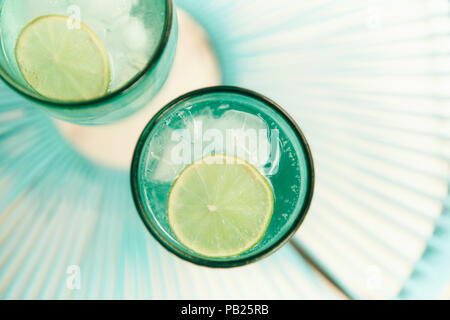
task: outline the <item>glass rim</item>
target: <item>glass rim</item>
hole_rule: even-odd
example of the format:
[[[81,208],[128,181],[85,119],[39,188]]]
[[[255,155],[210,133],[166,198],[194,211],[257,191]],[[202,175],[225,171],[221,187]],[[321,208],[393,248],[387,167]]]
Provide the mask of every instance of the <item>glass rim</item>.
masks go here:
[[[142,81],[144,76],[151,70],[163,54],[168,42],[171,32],[173,24],[173,13],[174,9],[173,4],[173,0],[164,0],[166,4],[165,19],[162,36],[161,36],[157,47],[153,54],[149,59],[145,67],[136,74],[122,86],[119,88],[98,98],[80,101],[68,102],[52,99],[47,99],[37,94],[29,92],[16,83],[16,81],[0,67],[0,78],[11,88],[22,96],[40,104],[43,104],[58,108],[82,108],[105,102],[123,93],[125,93],[137,84]]]
[[[265,96],[257,92],[239,87],[231,86],[213,86],[189,92],[177,98],[166,105],[148,122],[141,135],[137,143],[134,153],[132,161],[130,174],[132,194],[134,202],[140,217],[147,229],[158,242],[169,251],[182,259],[195,264],[215,268],[228,268],[246,265],[262,259],[268,256],[276,251],[289,241],[303,223],[311,204],[314,192],[315,178],[314,164],[311,150],[305,136],[296,122],[281,106]],[[138,183],[139,164],[145,144],[150,134],[157,123],[170,111],[181,103],[196,97],[211,93],[233,93],[253,98],[262,102],[273,109],[284,118],[296,135],[301,146],[306,160],[306,165],[310,175],[306,192],[305,199],[296,213],[296,218],[287,231],[282,235],[278,241],[264,249],[256,255],[248,257],[238,257],[230,261],[213,260],[207,257],[196,256],[186,251],[181,250],[165,239],[165,237],[150,220],[147,215]]]

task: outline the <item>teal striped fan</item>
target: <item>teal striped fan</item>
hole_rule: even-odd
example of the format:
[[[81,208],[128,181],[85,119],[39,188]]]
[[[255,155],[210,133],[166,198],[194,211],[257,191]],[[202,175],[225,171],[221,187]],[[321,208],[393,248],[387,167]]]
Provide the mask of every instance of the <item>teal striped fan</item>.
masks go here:
[[[4,299],[108,299],[112,298],[165,299],[204,298],[243,299],[425,298],[438,298],[450,279],[450,229],[449,166],[450,148],[450,43],[449,2],[445,0],[372,1],[350,0],[280,1],[178,0],[177,5],[188,12],[204,27],[217,54],[224,84],[241,86],[261,92],[279,103],[296,119],[310,142],[315,160],[317,180],[313,204],[304,224],[291,242],[269,258],[249,266],[227,270],[204,269],[182,261],[167,252],[154,241],[140,221],[131,198],[128,171],[108,168],[84,158],[61,135],[52,120],[4,85],[0,87],[0,297]],[[67,285],[71,266],[79,266],[81,283],[78,291]]]

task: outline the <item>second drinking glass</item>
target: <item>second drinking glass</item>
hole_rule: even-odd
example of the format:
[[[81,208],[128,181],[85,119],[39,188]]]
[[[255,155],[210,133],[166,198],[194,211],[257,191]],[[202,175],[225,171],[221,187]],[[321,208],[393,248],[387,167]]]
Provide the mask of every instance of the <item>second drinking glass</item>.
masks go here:
[[[170,71],[175,55],[177,39],[177,19],[171,0],[134,1],[130,0],[99,1],[81,0],[77,1],[61,0],[24,0],[20,1],[0,0],[0,38],[2,46],[0,53],[0,76],[9,86],[56,118],[80,124],[105,124],[128,116],[147,104],[162,87]]]

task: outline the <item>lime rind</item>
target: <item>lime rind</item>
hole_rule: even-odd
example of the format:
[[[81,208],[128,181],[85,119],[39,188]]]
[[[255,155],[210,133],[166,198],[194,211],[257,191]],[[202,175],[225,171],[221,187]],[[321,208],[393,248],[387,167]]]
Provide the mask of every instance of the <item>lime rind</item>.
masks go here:
[[[21,32],[16,43],[15,53],[18,66],[23,77],[30,87],[43,96],[52,99],[60,101],[84,101],[94,99],[105,95],[108,91],[110,83],[110,69],[108,55],[100,40],[88,26],[80,22],[79,28],[69,29],[70,18],[62,15],[45,15],[32,20]]]
[[[267,180],[250,164],[246,161],[238,158],[220,154],[207,157],[196,161],[185,168],[172,186],[169,194],[167,207],[169,224],[177,240],[188,249],[200,255],[215,258],[223,258],[240,255],[248,251],[261,241],[268,228],[273,213],[274,201],[272,189]]]

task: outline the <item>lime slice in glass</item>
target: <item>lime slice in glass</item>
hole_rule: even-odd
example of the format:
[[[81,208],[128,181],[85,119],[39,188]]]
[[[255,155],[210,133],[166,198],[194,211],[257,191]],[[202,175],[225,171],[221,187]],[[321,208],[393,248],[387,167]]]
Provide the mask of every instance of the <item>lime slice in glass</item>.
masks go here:
[[[228,257],[238,255],[249,250],[261,240],[269,224],[273,211],[274,199],[272,189],[266,180],[251,164],[238,158],[224,155],[213,155],[197,161],[185,168],[173,185],[168,198],[168,214],[169,224],[176,237],[185,247],[198,254],[210,257]]]
[[[79,101],[95,99],[104,95],[108,90],[110,79],[109,62],[107,53],[103,46],[92,30],[84,24],[72,21],[69,17],[57,15],[41,16],[34,20],[23,29],[17,41],[15,52],[17,63],[24,78],[32,88],[42,95],[48,98],[63,101]]]

